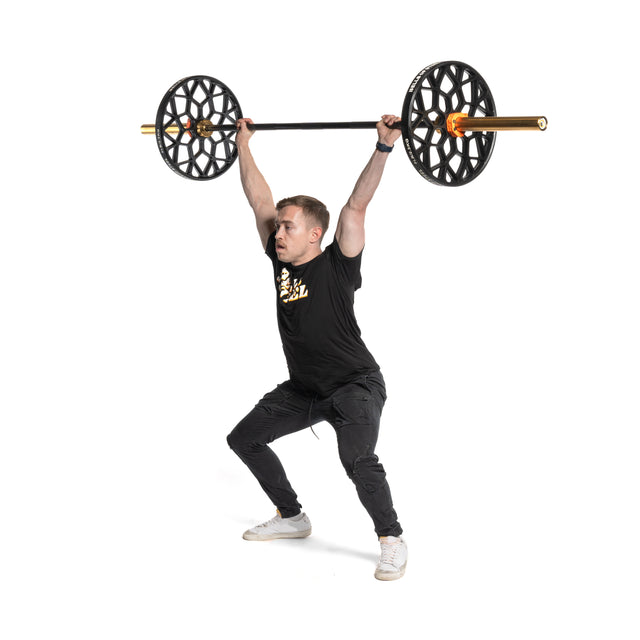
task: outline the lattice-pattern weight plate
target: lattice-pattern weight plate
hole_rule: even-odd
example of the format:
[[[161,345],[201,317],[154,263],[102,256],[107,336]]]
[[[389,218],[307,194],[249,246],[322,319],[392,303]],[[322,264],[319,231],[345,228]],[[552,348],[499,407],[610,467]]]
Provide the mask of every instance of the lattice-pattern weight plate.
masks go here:
[[[447,129],[447,116],[452,113],[465,113],[471,117],[494,116],[496,112],[494,100],[487,84],[477,71],[465,63],[453,61],[446,61],[428,66],[419,73],[410,86],[405,98],[402,114],[404,147],[411,161],[420,174],[429,181],[440,185],[457,186],[467,184],[481,173],[490,158],[495,142],[495,132],[467,132],[461,137],[452,136]]]
[[[202,124],[223,125],[234,125],[242,115],[241,109],[235,96],[227,86],[213,77],[199,75],[187,77],[174,84],[164,96],[157,111],[155,127],[157,144],[163,158],[169,167],[179,175],[193,180],[210,180],[224,173],[233,163],[238,155],[234,139],[236,131],[207,130]]]

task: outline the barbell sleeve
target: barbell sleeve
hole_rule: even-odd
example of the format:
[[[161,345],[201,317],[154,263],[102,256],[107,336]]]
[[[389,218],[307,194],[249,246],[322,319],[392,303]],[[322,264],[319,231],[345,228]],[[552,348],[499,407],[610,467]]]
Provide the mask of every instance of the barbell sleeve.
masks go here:
[[[456,120],[456,125],[462,132],[505,131],[524,131],[539,130],[544,131],[547,127],[547,120],[544,116],[521,117],[499,117],[495,116],[479,117],[474,117],[466,116]]]
[[[141,133],[145,135],[155,135],[156,131],[156,128],[154,124],[142,124],[141,127]],[[169,134],[177,134],[180,132],[180,128],[176,125],[172,125],[165,128],[165,132]]]

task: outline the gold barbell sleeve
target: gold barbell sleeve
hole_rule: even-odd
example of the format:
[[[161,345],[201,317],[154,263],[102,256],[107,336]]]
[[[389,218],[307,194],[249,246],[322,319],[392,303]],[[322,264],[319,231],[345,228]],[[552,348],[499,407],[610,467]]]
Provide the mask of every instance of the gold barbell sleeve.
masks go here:
[[[467,116],[455,119],[456,127],[463,132],[489,131],[520,131],[539,130],[544,131],[547,127],[547,119],[541,116],[523,117],[499,117],[495,116],[479,117],[471,117]]]
[[[141,133],[147,135],[154,135],[156,131],[156,128],[154,124],[142,124],[141,127]],[[180,132],[178,125],[172,125],[165,128],[166,133],[174,135]]]

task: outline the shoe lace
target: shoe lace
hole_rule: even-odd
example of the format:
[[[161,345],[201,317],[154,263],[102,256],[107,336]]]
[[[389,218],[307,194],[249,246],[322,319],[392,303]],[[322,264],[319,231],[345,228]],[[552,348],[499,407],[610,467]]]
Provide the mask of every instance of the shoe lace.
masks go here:
[[[381,557],[380,564],[389,564],[393,565],[395,561],[400,545],[399,541],[392,543],[381,543]]]
[[[260,528],[268,527],[275,524],[277,522],[281,519],[279,515],[276,515],[276,516],[269,520],[265,522],[258,525],[256,525]]]

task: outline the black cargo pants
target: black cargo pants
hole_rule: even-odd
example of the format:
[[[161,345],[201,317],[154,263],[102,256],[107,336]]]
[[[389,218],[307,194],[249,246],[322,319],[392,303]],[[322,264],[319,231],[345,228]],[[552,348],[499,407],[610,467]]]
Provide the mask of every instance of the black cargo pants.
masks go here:
[[[301,507],[278,458],[268,445],[278,438],[298,431],[323,421],[330,423],[336,432],[339,456],[346,473],[355,485],[360,500],[372,519],[377,536],[399,536],[402,532],[393,504],[384,469],[374,452],[378,436],[381,414],[386,398],[384,379],[380,372],[374,372],[342,387],[326,398],[318,398],[287,381],[265,395],[249,414],[237,425],[227,438],[230,447],[250,469],[266,493],[283,517],[291,517],[300,513]]]

